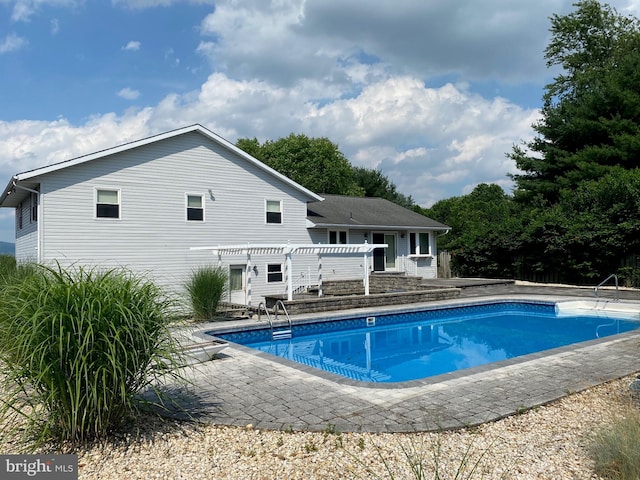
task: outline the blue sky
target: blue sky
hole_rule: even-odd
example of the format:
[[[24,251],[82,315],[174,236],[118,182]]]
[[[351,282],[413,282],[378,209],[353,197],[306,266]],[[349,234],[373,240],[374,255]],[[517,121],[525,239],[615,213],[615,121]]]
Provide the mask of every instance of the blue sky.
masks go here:
[[[381,169],[402,191],[426,207],[443,198],[469,193],[480,182],[498,183],[509,192],[511,185],[506,174],[515,172],[515,166],[505,155],[513,145],[531,138],[544,86],[554,75],[545,66],[543,51],[549,39],[549,15],[571,11],[571,1],[515,2],[511,0],[395,0],[214,0],[0,0],[0,184],[4,186],[13,174],[197,122],[233,142],[239,138],[276,139],[294,133],[330,137],[355,165]],[[0,241],[13,241],[13,212],[0,209]],[[639,0],[616,0],[609,3],[623,13],[639,15]]]

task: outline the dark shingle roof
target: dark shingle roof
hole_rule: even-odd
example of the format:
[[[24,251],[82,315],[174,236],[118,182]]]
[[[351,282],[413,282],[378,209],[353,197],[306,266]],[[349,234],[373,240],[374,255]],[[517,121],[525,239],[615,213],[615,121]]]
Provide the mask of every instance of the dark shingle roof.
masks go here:
[[[417,228],[445,230],[450,229],[447,226],[422,215],[381,198],[369,197],[357,197],[334,195],[322,195],[325,201],[312,202],[308,203],[307,214],[308,220],[319,227],[335,226],[356,227]]]

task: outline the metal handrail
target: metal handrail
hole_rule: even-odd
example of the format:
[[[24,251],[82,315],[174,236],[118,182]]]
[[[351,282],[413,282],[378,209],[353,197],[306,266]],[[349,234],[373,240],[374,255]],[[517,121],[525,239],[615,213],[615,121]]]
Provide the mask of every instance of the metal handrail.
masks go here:
[[[278,320],[278,315],[279,307],[281,307],[284,314],[287,320],[289,327],[289,331],[292,332],[292,323],[288,313],[284,304],[282,300],[278,300],[275,304],[273,310],[274,315],[273,320],[264,302],[261,302],[258,306],[258,321],[261,321],[261,312],[264,311],[266,315],[269,324],[270,332],[273,339],[274,333],[274,326],[273,322]]]
[[[291,329],[292,331],[292,323],[288,313],[284,304],[282,300],[279,300],[275,303],[274,308],[275,320],[277,320],[278,314],[278,307],[281,306],[283,313],[284,313],[288,323],[290,331]]]
[[[598,289],[611,279],[613,278],[615,281],[615,292],[614,301],[618,301],[619,299],[619,288],[618,277],[616,274],[612,274],[608,276],[608,277],[595,287],[594,292],[595,297],[598,298]]]

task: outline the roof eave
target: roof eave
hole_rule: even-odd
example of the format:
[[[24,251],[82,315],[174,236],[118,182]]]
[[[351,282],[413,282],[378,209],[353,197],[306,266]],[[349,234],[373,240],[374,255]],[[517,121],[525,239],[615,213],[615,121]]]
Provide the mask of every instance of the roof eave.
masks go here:
[[[450,228],[445,226],[419,226],[397,225],[367,225],[361,224],[319,223],[315,223],[307,219],[309,224],[312,224],[307,228],[339,228],[362,229],[394,230],[413,230],[446,231],[450,230]]]
[[[199,133],[245,159],[259,168],[277,178],[316,201],[323,201],[323,197],[311,191],[268,166],[213,132],[198,124],[189,126],[134,141],[61,162],[16,174],[11,179],[17,181],[24,180],[56,171],[93,160],[122,152],[194,131]],[[7,193],[8,188],[0,199],[0,205]]]

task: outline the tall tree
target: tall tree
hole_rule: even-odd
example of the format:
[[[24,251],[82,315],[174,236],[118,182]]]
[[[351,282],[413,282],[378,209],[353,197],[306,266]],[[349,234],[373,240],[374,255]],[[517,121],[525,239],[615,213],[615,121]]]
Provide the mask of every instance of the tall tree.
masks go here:
[[[257,139],[239,139],[235,144],[240,148],[296,182],[317,193],[351,195],[363,196],[363,191],[356,182],[351,164],[338,147],[327,138],[310,138],[302,134],[292,134],[287,137],[273,141],[267,140],[261,145]]]
[[[532,127],[539,135],[525,146],[516,146],[509,155],[523,173],[513,175],[517,188],[515,197],[528,202],[538,198],[549,205],[560,201],[562,189],[574,190],[581,182],[598,179],[613,167],[636,168],[640,155],[640,27],[637,19],[620,15],[610,6],[602,5],[595,0],[584,0],[575,4],[576,10],[564,16],[555,14],[551,18],[551,40],[544,53],[549,67],[560,66],[563,70],[545,89],[542,119]]]
[[[384,198],[406,208],[412,208],[416,205],[411,196],[407,196],[397,191],[396,185],[378,169],[371,169],[363,167],[354,167],[354,176],[356,183],[363,189],[365,197],[377,197]]]

